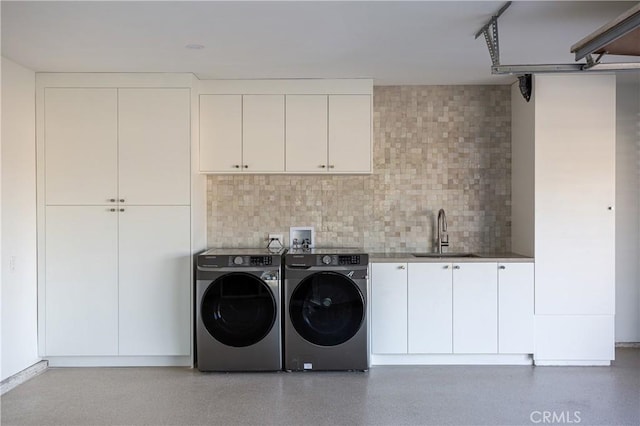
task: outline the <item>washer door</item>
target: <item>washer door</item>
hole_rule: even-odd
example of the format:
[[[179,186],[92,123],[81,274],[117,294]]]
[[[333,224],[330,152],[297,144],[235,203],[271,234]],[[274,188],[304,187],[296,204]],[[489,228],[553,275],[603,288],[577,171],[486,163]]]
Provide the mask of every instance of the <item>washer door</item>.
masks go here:
[[[322,346],[334,346],[345,342],[354,336],[360,328],[365,318],[365,303],[363,295],[357,285],[351,280],[345,276],[334,272],[319,272],[311,275],[302,280],[292,294],[289,307],[289,312],[292,324],[301,337],[310,342]]]
[[[200,309],[203,323],[209,333],[217,340],[226,345],[236,347],[244,347],[252,345],[263,339],[273,327],[277,314],[277,304],[272,292],[266,283],[258,278],[247,273],[235,272],[221,276],[209,285],[203,297]]]

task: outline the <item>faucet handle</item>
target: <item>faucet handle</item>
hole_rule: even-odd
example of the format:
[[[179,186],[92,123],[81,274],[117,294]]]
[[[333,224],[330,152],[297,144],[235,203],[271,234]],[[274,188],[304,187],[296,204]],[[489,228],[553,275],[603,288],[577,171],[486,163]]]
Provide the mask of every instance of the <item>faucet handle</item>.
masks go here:
[[[446,246],[448,246],[448,234],[447,232],[443,232],[442,231],[440,240],[441,245]]]

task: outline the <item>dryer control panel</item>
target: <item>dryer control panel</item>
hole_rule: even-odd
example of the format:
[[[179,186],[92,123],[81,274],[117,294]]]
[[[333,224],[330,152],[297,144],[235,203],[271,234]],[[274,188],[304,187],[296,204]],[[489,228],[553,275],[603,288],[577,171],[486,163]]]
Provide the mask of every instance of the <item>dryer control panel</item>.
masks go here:
[[[333,251],[312,249],[308,251],[290,251],[285,257],[285,265],[291,267],[351,267],[362,267],[366,268],[368,264],[368,255],[364,253],[342,253]]]

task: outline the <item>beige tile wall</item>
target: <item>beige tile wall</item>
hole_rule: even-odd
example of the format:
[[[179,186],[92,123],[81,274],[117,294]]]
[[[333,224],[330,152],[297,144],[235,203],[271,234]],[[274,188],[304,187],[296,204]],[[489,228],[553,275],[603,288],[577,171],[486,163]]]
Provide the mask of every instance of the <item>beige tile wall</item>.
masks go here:
[[[267,232],[283,233],[288,243],[289,226],[315,226],[317,247],[362,247],[369,251],[432,251],[434,247],[434,228],[437,211],[443,207],[447,214],[451,251],[476,251],[501,252],[510,250],[511,149],[510,144],[510,86],[380,86],[374,88],[374,174],[365,176],[302,176],[280,175],[208,176],[208,246],[213,247],[253,247],[266,245]]]

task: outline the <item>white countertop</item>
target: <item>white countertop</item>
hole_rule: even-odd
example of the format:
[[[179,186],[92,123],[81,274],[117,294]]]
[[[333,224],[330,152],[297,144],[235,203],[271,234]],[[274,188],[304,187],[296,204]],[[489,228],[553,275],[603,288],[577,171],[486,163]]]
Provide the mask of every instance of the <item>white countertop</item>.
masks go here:
[[[441,257],[418,257],[409,252],[377,253],[373,252],[369,254],[369,261],[372,263],[393,263],[397,262],[426,263],[438,263],[442,262],[461,263],[496,262],[505,263],[512,262],[534,262],[534,258],[512,253],[473,253],[475,257],[463,257],[447,256],[447,253],[443,253]]]

